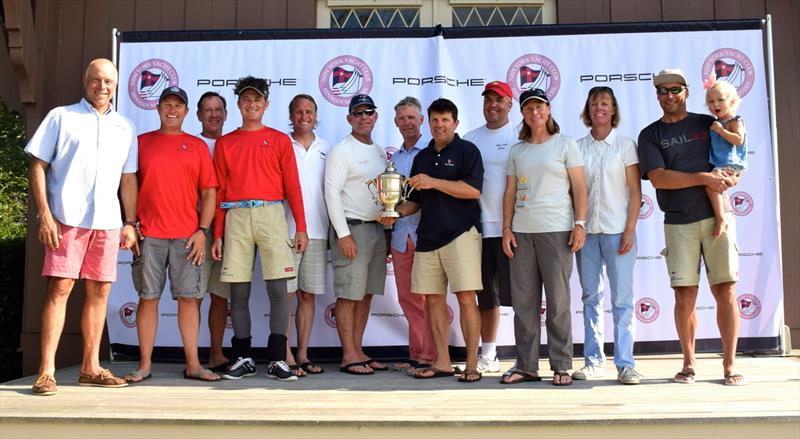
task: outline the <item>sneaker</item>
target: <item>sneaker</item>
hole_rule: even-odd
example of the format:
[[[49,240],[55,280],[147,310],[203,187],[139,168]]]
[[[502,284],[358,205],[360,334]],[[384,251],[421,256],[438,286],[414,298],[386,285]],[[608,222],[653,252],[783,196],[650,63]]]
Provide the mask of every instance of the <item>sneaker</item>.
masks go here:
[[[492,361],[483,355],[479,355],[478,358],[477,368],[478,372],[483,373],[488,372],[492,373],[495,372],[499,372],[501,368],[500,361],[495,357]]]
[[[281,381],[293,381],[297,380],[297,376],[295,375],[284,361],[272,361],[267,364],[267,377],[275,379]]]
[[[57,394],[58,392],[54,376],[47,374],[43,374],[38,376],[32,388],[33,394],[41,396],[48,396]]]
[[[119,388],[129,386],[126,380],[115,376],[107,369],[101,369],[100,373],[96,375],[81,373],[79,375],[78,386],[92,386],[110,388]]]
[[[604,373],[602,366],[587,365],[576,371],[572,375],[573,380],[588,380],[602,377]]]
[[[254,361],[250,358],[245,358],[239,357],[234,364],[229,367],[221,376],[225,379],[237,380],[245,377],[257,375]]]
[[[633,368],[629,366],[624,366],[618,373],[618,380],[621,384],[634,385],[640,383],[641,375]]]

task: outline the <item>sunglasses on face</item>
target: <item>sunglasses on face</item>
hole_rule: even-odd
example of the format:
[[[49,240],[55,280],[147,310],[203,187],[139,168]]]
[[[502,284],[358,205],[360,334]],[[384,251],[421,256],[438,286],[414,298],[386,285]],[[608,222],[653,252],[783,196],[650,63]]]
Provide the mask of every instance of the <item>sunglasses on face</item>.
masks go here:
[[[377,110],[373,109],[367,109],[365,110],[352,112],[351,115],[355,117],[367,116],[371,116],[375,114]]]
[[[669,87],[671,88],[663,87],[658,87],[656,90],[659,95],[666,95],[670,93],[674,95],[675,95],[679,94],[687,88],[684,86],[676,86],[674,87]]]

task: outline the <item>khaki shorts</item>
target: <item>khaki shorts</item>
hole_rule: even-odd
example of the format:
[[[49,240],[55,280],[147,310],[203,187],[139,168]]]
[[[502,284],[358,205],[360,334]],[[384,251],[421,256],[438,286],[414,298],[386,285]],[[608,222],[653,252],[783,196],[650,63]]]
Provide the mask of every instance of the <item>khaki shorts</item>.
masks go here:
[[[728,224],[726,231],[716,238],[711,237],[715,221],[713,217],[687,224],[664,224],[666,248],[661,253],[665,257],[670,278],[670,287],[697,286],[700,280],[700,262],[701,254],[705,265],[709,286],[727,282],[737,282],[739,278],[738,247],[736,243],[736,233],[735,218],[732,213],[726,213]]]
[[[418,294],[446,294],[449,281],[451,292],[472,291],[479,291],[483,289],[481,274],[482,237],[475,227],[472,228],[444,246],[432,251],[424,252],[416,251],[412,268],[412,279],[411,292]]]
[[[225,217],[223,264],[220,274],[221,282],[251,282],[257,246],[259,253],[263,277],[266,280],[290,278],[296,275],[294,267],[292,242],[289,237],[282,203],[277,203],[259,207],[229,209]]]
[[[297,277],[287,280],[287,290],[292,293],[298,290],[317,295],[326,293],[327,280],[328,258],[327,253],[328,241],[323,239],[310,239],[307,247],[303,253],[294,253],[295,268],[297,271]]]
[[[206,256],[202,268],[201,287],[201,291],[210,293],[228,300],[230,299],[230,284],[220,281],[220,273],[222,266],[222,262],[213,260],[211,256],[211,247],[214,240],[210,235],[206,240]]]

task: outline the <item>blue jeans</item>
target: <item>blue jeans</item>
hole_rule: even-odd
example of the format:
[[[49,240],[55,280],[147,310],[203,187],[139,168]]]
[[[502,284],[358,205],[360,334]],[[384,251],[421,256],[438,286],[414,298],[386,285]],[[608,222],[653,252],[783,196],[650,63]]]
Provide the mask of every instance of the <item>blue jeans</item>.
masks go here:
[[[617,255],[622,234],[601,234],[587,234],[584,246],[578,253],[576,260],[582,291],[584,330],[584,349],[585,365],[601,366],[605,359],[603,348],[603,331],[604,327],[603,310],[603,266],[605,266],[610,285],[614,331],[614,362],[618,370],[625,366],[633,367],[634,321],[633,271],[636,258],[636,241],[631,250],[624,255]]]

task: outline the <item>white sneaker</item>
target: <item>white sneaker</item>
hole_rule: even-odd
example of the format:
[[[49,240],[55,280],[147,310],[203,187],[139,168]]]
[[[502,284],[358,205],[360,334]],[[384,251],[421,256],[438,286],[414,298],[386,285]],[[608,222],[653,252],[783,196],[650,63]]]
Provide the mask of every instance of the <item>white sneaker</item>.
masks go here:
[[[640,383],[641,375],[633,368],[628,366],[624,366],[618,373],[618,380],[621,384],[634,385]]]
[[[482,355],[478,356],[477,368],[478,372],[482,373],[487,372],[493,373],[494,372],[499,372],[501,368],[500,361],[496,357],[492,360]]]
[[[572,380],[588,380],[602,377],[604,373],[602,366],[587,365],[576,371],[572,375]]]

